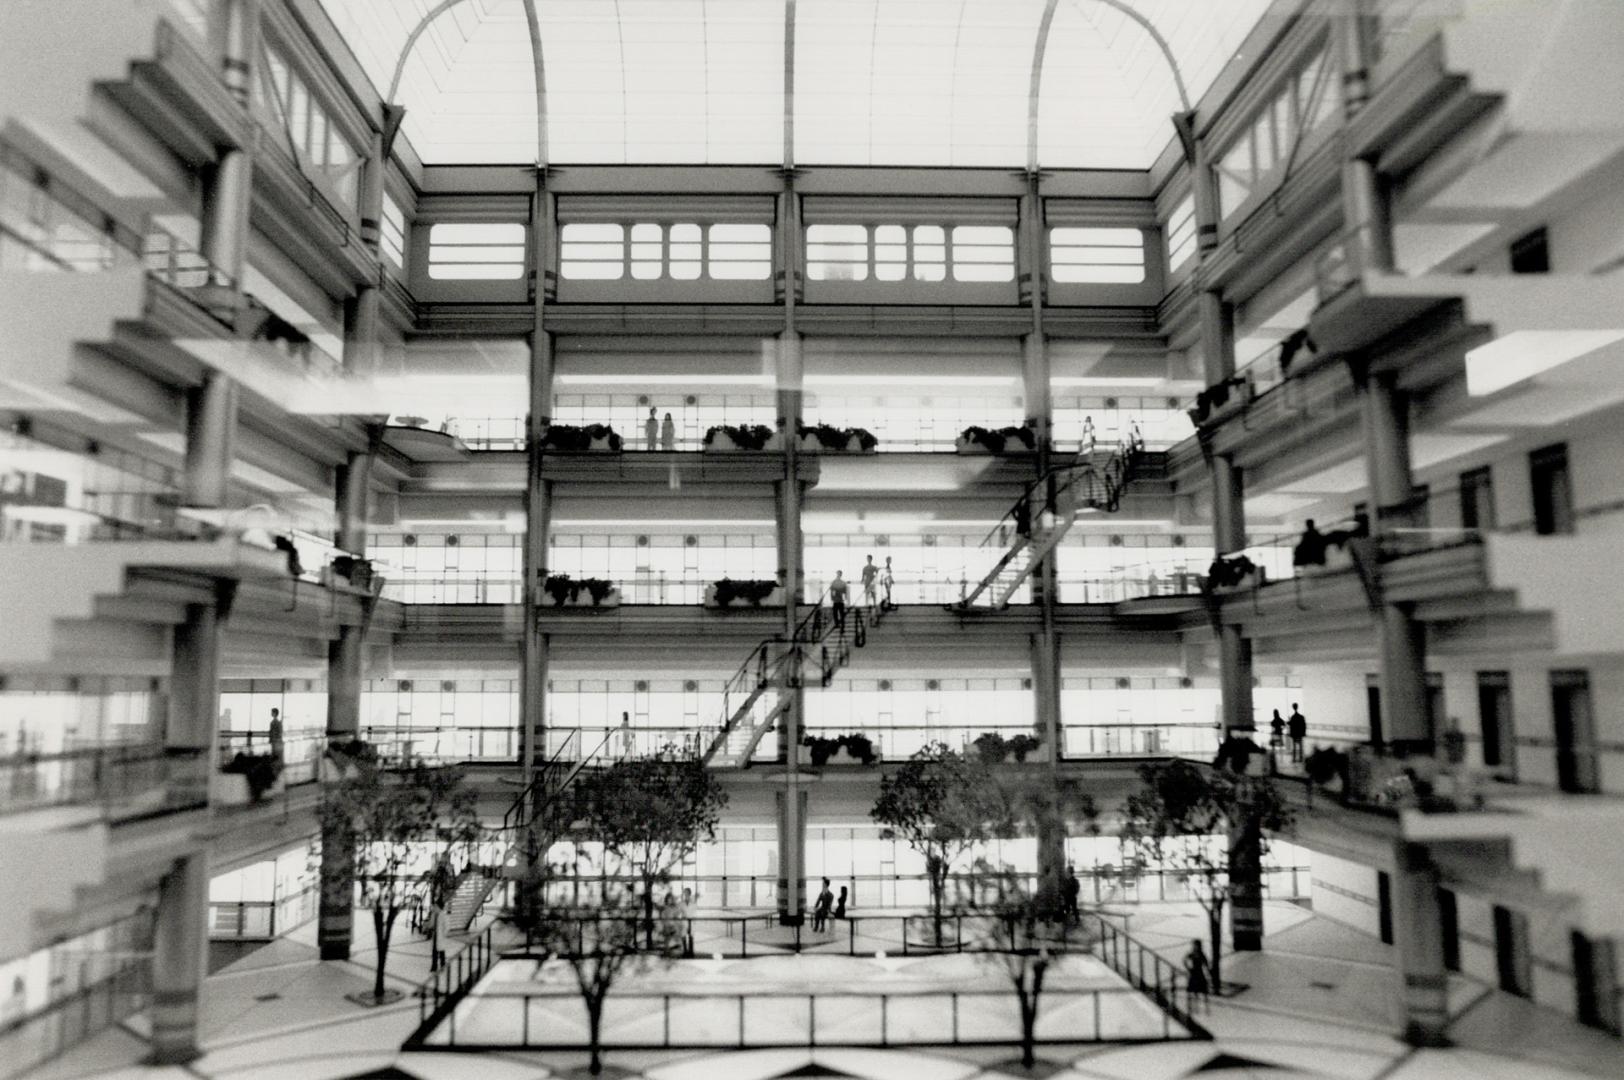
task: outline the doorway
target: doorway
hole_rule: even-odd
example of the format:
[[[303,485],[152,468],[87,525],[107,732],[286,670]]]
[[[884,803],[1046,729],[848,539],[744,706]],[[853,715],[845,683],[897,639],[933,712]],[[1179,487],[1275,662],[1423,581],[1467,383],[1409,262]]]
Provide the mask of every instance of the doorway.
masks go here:
[[[1592,793],[1599,790],[1599,781],[1592,706],[1588,673],[1581,670],[1558,670],[1550,673],[1558,787],[1566,793]]]
[[[1493,908],[1493,919],[1498,977],[1500,990],[1526,998],[1532,996],[1528,924],[1526,915],[1495,904]]]

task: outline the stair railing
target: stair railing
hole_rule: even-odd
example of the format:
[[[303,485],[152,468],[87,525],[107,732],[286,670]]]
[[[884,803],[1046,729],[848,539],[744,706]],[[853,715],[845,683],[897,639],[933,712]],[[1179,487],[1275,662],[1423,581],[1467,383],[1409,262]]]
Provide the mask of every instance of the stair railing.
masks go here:
[[[1095,464],[1095,455],[1085,447],[1069,462],[1055,466],[1025,485],[1020,496],[977,545],[975,566],[979,577],[973,588],[969,584],[970,563],[960,570],[964,593],[956,607],[966,610],[998,580],[1023,551],[1033,544],[1040,514],[1050,515],[1057,527],[1059,518],[1090,506],[1112,514],[1119,509],[1121,496],[1143,462],[1146,447],[1136,425],[1125,440],[1119,442],[1102,466]],[[994,551],[1005,549],[988,570],[981,570]]]

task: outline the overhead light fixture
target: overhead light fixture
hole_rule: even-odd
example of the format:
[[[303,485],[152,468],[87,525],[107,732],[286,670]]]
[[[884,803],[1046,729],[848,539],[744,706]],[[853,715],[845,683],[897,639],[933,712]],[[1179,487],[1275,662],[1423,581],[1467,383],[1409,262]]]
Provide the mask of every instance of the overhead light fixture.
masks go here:
[[[560,374],[555,377],[555,382],[562,385],[626,385],[649,386],[676,385],[742,385],[771,386],[775,380],[772,376],[764,374],[718,374],[712,375],[651,373],[647,374]]]
[[[813,374],[804,376],[803,381],[805,385],[852,386],[872,386],[895,385],[939,387],[960,387],[983,386],[1008,387],[1018,383],[1018,376],[960,376],[941,374],[905,375]]]

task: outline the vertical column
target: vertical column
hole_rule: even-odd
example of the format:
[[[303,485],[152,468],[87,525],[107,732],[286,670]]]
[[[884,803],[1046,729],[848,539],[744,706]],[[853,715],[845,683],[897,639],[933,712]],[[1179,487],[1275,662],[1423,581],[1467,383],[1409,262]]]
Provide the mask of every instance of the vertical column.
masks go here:
[[[539,602],[547,568],[553,484],[544,477],[544,437],[550,425],[556,368],[553,335],[545,328],[548,270],[553,257],[552,238],[556,204],[554,196],[545,188],[545,170],[538,170],[531,210],[531,296],[534,310],[530,344],[526,438],[527,465],[525,499],[526,531],[523,558],[523,588],[520,600],[523,621],[520,656],[520,717],[519,748],[522,780],[528,790],[543,740],[542,730],[545,722],[548,643],[538,624]]]
[[[1417,514],[1409,445],[1409,404],[1407,396],[1397,389],[1393,375],[1365,374],[1361,384],[1367,477],[1373,505],[1373,531],[1378,537],[1392,529],[1412,525]],[[1407,752],[1432,753],[1434,736],[1426,686],[1424,626],[1415,620],[1410,606],[1383,602],[1376,616],[1381,666],[1381,702],[1385,733],[1395,748]]]
[[[377,370],[380,358],[382,264],[379,260],[374,280],[359,286],[346,305],[345,367],[350,371],[370,374]],[[380,228],[387,162],[382,132],[373,132],[367,157],[361,168],[359,191],[360,237],[365,248],[376,261],[380,259]]]
[[[231,464],[234,458],[238,407],[238,388],[231,378],[216,370],[205,372],[203,384],[188,391],[186,414],[186,441],[183,475],[183,498],[186,506],[204,508],[223,508],[227,505]]]
[[[1440,904],[1438,872],[1422,845],[1399,843],[1397,853],[1397,865],[1391,887],[1398,965],[1402,978],[1406,1023],[1404,1038],[1413,1046],[1438,1047],[1451,1045],[1448,1033],[1447,972],[1445,966],[1442,915]]]
[[[1236,624],[1219,623],[1215,629],[1218,643],[1222,725],[1226,736],[1237,731],[1251,731],[1254,726],[1252,694],[1253,684],[1252,647]],[[1228,456],[1214,455],[1211,461],[1215,550],[1220,555],[1245,548],[1244,497],[1244,473]]]
[[[1394,270],[1390,188],[1371,160],[1350,157],[1342,164],[1342,201],[1346,238],[1345,251],[1350,275]],[[1347,0],[1342,11],[1332,17],[1335,51],[1342,75],[1344,115],[1350,119],[1365,107],[1369,98],[1369,69],[1376,57],[1375,21],[1368,9],[1368,0]]]
[[[1230,913],[1232,948],[1236,951],[1260,951],[1263,947],[1264,921],[1262,879],[1262,843],[1261,832],[1255,819],[1248,814],[1243,823],[1231,831],[1229,838],[1228,870],[1230,885]]]
[[[204,973],[204,951],[207,934],[207,850],[198,850],[178,859],[161,881],[156,914],[153,963],[152,1064],[178,1064],[197,1058],[198,993]],[[186,620],[174,630],[171,693],[166,725],[166,746],[171,750],[196,752],[205,785],[212,774],[216,759],[220,615],[217,603],[188,605]]]
[[[784,189],[779,198],[780,254],[782,259],[784,328],[776,351],[777,421],[784,447],[784,478],[775,484],[779,575],[785,595],[784,636],[794,649],[793,635],[798,621],[798,604],[804,601],[804,551],[801,524],[802,484],[799,477],[798,431],[803,419],[803,371],[802,338],[797,326],[797,307],[800,291],[801,239],[800,201],[795,189],[793,172],[786,171]],[[790,699],[778,725],[785,761],[784,786],[777,794],[777,837],[779,861],[778,906],[781,921],[793,925],[801,922],[804,906],[806,790],[799,775],[798,748],[804,711],[804,676],[776,690]],[[803,657],[790,668],[804,670],[815,658]]]
[[[525,499],[526,525],[524,556],[523,630],[521,639],[520,716],[520,752],[522,772],[527,785],[542,745],[546,706],[545,697],[548,642],[538,623],[541,592],[547,569],[554,484],[543,476],[543,438],[550,421],[554,375],[553,336],[545,331],[535,335],[532,341],[530,377],[531,392],[530,417],[527,432],[527,479]]]
[[[184,1064],[200,1056],[197,1040],[199,989],[204,975],[207,926],[208,869],[206,852],[199,852],[178,859],[161,880],[156,911],[152,973],[151,1052],[147,1062],[156,1065]]]

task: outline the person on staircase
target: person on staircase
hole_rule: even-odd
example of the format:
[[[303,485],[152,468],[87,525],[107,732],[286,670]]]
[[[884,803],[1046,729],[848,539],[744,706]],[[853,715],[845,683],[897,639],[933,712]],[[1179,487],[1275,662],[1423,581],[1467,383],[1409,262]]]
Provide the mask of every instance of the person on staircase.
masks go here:
[[[868,554],[860,576],[865,606],[872,609],[877,603],[877,582],[879,575],[879,569],[874,563],[872,554]]]
[[[892,568],[892,558],[887,556],[882,574],[881,581],[884,592],[884,607],[888,610],[895,608],[892,596],[894,584],[894,578]]]
[[[829,586],[829,591],[835,627],[843,631],[844,628],[849,586],[843,577],[843,571],[837,570],[833,579]]]

